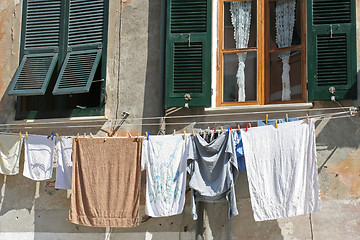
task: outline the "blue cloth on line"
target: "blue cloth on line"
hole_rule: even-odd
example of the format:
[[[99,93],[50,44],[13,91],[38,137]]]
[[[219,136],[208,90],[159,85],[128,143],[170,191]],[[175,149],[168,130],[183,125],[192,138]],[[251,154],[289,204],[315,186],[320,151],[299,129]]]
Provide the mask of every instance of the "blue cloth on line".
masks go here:
[[[245,161],[243,145],[241,135],[242,134],[238,131],[234,131],[233,134],[233,138],[236,145],[235,147],[236,149],[236,155],[238,163],[238,167],[241,172],[244,172],[246,167],[245,166]]]
[[[257,126],[262,126],[271,125],[275,126],[275,120],[277,120],[277,122],[278,124],[283,123],[287,122],[286,121],[286,119],[271,119],[269,120],[268,121],[267,125],[265,120],[260,120],[257,122]],[[290,122],[299,120],[297,119],[299,118],[288,118],[289,123]]]

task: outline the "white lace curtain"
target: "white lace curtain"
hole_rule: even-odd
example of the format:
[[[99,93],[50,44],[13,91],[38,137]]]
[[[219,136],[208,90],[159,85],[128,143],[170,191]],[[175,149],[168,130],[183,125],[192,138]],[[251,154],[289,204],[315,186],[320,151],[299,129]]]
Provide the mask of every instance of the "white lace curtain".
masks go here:
[[[251,5],[252,1],[240,1],[238,2],[231,2],[230,9],[231,17],[231,21],[234,28],[234,37],[236,45],[236,48],[247,48],[249,39],[250,32],[251,16]],[[236,76],[237,80],[238,90],[238,102],[245,101],[245,96],[246,98],[245,91],[245,63],[247,52],[237,53],[238,59],[238,68]]]
[[[291,46],[295,21],[295,8],[296,0],[278,0],[276,3],[276,42],[279,48]],[[282,101],[286,101],[291,99],[290,78],[290,64],[289,66],[290,52],[288,51],[286,52],[281,52],[278,54],[281,59],[283,64],[282,81]]]

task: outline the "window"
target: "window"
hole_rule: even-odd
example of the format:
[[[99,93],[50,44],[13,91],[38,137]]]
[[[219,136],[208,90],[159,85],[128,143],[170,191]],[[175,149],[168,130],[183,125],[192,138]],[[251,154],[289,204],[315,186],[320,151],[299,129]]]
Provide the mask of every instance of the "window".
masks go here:
[[[105,95],[107,30],[108,2],[104,0],[24,0],[23,5],[22,29],[20,51],[20,63],[10,87],[8,94],[18,96],[16,119],[29,118],[42,118],[99,115],[104,114]]]
[[[304,90],[305,82],[305,34],[303,5],[304,1],[298,0],[243,0],[239,1],[225,0],[220,0],[218,10],[219,14],[218,25],[218,46],[219,52],[217,68],[218,72],[217,106],[249,104],[262,104],[286,102],[305,102]]]
[[[163,0],[167,2],[166,29],[165,84],[165,107],[182,106],[210,106],[211,94],[216,94],[216,106],[224,106],[305,102],[309,100],[329,100],[332,95],[337,99],[356,98],[356,65],[355,0],[338,1],[334,0],[218,0],[214,2],[210,0]],[[217,30],[216,39],[211,39],[211,22],[214,16],[217,20],[216,27],[212,28]],[[216,77],[211,75],[211,60],[215,61]],[[216,41],[216,48],[209,49],[210,41]],[[212,15],[208,15],[213,6],[217,6]],[[215,82],[216,87],[210,90],[208,86]],[[329,91],[330,87],[336,88],[335,92]],[[194,37],[202,35],[202,39]],[[211,59],[210,54],[217,57]],[[340,59],[340,65],[336,64]]]

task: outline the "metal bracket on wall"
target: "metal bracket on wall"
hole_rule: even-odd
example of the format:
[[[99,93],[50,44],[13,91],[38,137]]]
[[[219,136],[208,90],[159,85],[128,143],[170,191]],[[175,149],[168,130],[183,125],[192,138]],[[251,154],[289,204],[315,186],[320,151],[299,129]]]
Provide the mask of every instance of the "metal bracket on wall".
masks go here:
[[[114,135],[119,129],[123,124],[127,118],[130,114],[129,113],[124,111],[122,114],[122,118],[119,124],[117,124],[115,128],[114,127],[111,135],[111,136],[115,136]]]

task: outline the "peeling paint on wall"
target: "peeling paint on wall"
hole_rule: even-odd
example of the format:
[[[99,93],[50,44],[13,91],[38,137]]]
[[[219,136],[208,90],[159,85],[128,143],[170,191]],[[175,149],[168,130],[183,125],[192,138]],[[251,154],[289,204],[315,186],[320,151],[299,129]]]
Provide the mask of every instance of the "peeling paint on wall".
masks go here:
[[[334,166],[330,168],[329,167],[329,171],[335,174],[335,177],[339,178],[350,190],[350,195],[354,197],[360,197],[360,163],[359,158],[360,160],[360,150],[356,151],[356,152],[349,154],[347,158],[342,161],[341,161]]]

